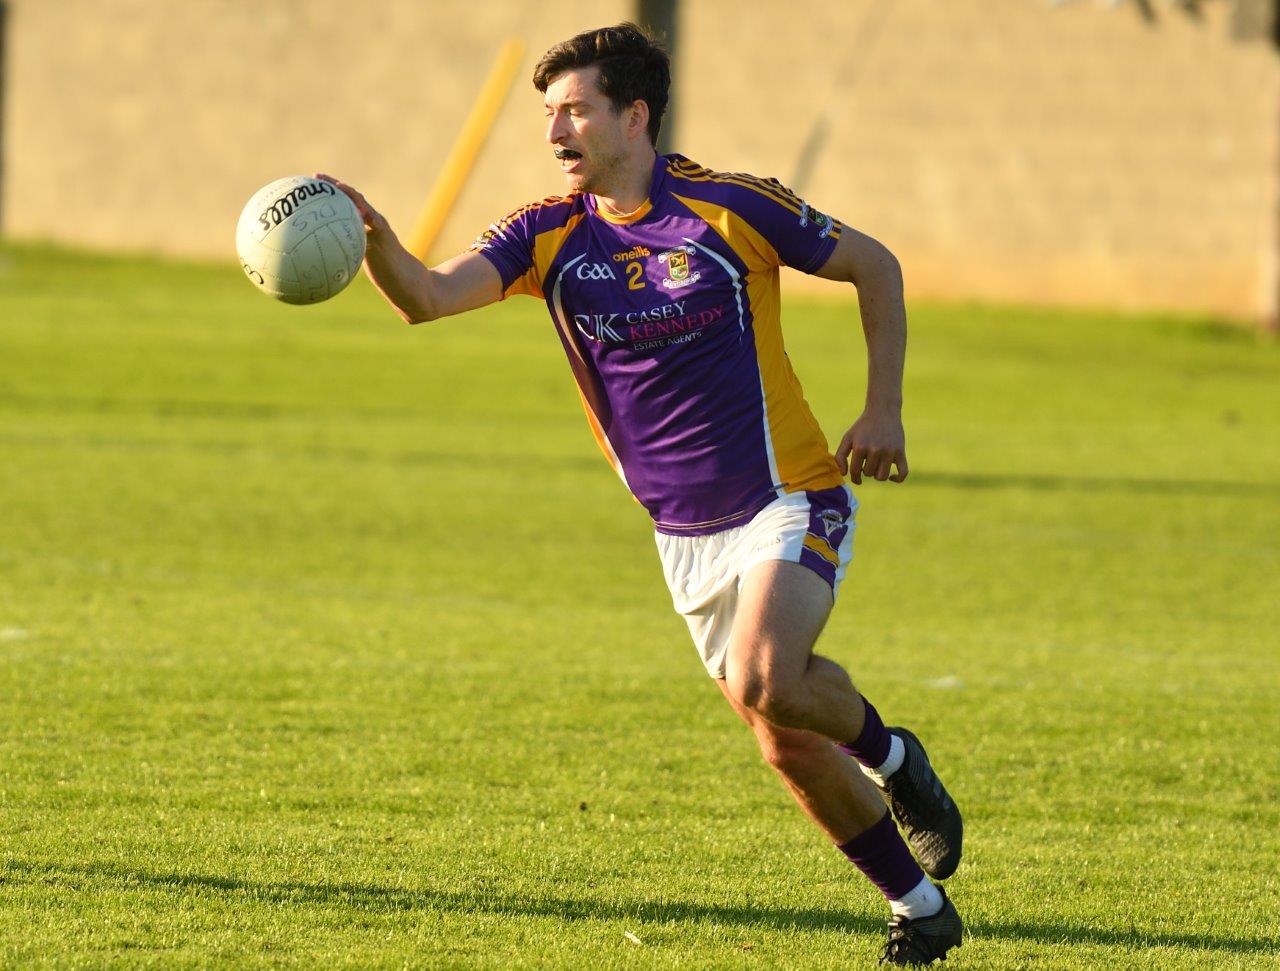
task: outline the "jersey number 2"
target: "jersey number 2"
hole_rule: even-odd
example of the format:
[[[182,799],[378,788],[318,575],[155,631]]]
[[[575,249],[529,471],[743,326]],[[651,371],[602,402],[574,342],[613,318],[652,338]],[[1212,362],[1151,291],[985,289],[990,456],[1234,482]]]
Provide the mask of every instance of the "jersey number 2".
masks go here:
[[[647,284],[643,278],[643,267],[641,263],[636,260],[627,264],[625,269],[628,275],[628,287],[631,291],[645,288]]]

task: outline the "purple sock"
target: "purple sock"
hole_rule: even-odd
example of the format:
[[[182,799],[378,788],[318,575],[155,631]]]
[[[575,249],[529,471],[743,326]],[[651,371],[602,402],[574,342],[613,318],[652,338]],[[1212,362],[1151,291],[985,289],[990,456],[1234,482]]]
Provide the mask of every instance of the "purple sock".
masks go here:
[[[867,768],[876,769],[886,761],[890,753],[891,737],[876,709],[864,698],[865,715],[864,724],[858,737],[853,741],[841,744],[840,748]]]
[[[924,873],[912,856],[890,815],[886,812],[876,824],[838,847],[870,881],[876,885],[888,900],[899,900],[917,887],[924,878]]]

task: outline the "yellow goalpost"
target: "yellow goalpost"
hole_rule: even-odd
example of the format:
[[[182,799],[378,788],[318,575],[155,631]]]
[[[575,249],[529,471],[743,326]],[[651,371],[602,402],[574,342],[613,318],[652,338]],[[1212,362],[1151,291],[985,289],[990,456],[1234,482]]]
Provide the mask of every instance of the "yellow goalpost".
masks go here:
[[[524,42],[518,38],[509,38],[503,45],[468,117],[451,150],[419,216],[409,240],[409,251],[420,260],[425,261],[430,250],[463,188],[515,78],[524,54]]]

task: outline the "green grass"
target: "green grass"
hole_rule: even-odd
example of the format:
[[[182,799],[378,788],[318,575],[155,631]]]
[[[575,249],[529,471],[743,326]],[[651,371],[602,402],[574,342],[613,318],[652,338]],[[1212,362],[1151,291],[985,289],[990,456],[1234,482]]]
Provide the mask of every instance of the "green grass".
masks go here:
[[[404,328],[363,280],[332,303],[300,311],[256,295],[237,270],[9,246],[0,263],[0,964],[863,968],[882,942],[883,903],[792,805],[704,674],[662,583],[649,525],[596,452],[541,304],[525,299],[440,325]],[[855,564],[822,644],[890,718],[916,727],[967,814],[967,860],[949,885],[970,929],[953,967],[1183,968],[1275,966],[1280,945],[1280,717],[1280,353],[1211,322],[1018,309],[913,306],[906,416],[913,473],[906,486],[864,486]],[[794,301],[786,309],[789,350],[820,420],[832,439],[857,415],[864,360],[852,302]]]

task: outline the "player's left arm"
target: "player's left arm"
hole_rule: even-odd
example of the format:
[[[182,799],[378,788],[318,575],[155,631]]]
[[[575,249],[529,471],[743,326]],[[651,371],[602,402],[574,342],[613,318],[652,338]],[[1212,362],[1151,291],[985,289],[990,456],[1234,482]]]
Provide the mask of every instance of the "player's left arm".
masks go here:
[[[868,373],[865,409],[841,439],[834,457],[842,473],[850,475],[854,483],[861,484],[863,475],[882,481],[904,482],[908,474],[904,431],[901,415],[903,400],[903,375],[906,345],[906,318],[901,267],[891,251],[874,239],[845,225],[828,260],[814,274],[832,280],[852,283],[857,289],[862,323],[868,351]]]

